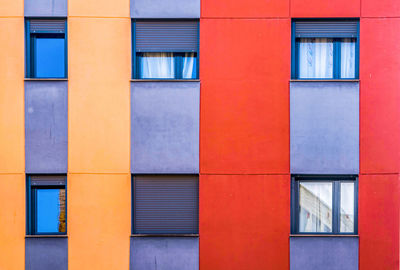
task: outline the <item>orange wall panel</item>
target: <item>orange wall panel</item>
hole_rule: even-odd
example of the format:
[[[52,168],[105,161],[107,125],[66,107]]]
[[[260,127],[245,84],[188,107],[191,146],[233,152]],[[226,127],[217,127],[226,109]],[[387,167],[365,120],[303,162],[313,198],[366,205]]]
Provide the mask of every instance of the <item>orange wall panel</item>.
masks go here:
[[[107,0],[68,0],[68,16],[80,16],[103,17],[130,17],[130,0],[115,0],[111,1]]]
[[[360,17],[360,0],[336,0],[332,1],[326,0],[291,0],[291,16],[295,18],[304,17],[317,17],[321,18],[326,17]]]
[[[129,253],[131,225],[131,196],[130,175],[126,174],[115,175],[109,174],[105,175],[97,174],[68,174],[68,224],[69,246],[68,254],[69,256],[69,270],[95,269],[100,270],[108,270],[112,269],[125,270],[129,270]]]
[[[11,16],[24,16],[24,1],[22,0],[0,0],[0,17]]]
[[[25,270],[25,186],[25,179],[24,174],[16,174],[8,175],[2,174],[0,177],[0,270]]]
[[[362,0],[362,6],[361,15],[364,17],[400,17],[400,1],[396,0],[379,0],[381,1],[373,0]]]
[[[289,269],[289,244],[290,222],[290,175],[200,175],[200,269],[207,270],[220,270],[224,269],[237,270],[249,269],[256,270],[261,269],[278,270]]]
[[[205,0],[201,0],[201,17],[228,17],[232,18],[247,17],[289,17],[289,0],[243,0],[227,1]]]
[[[21,18],[0,18],[0,112],[0,173],[24,173],[24,165],[24,20],[22,16]]]
[[[400,189],[399,178],[397,174],[388,175],[361,175],[359,181],[359,224],[360,246],[360,270],[367,270],[383,269],[388,270],[399,270],[399,231],[400,225],[399,220],[400,206]]]
[[[130,156],[130,56],[130,38],[131,24],[129,19],[77,18],[69,18],[69,172],[93,172],[98,173],[129,172]]]
[[[400,19],[361,19],[360,28],[360,78],[361,82],[360,91],[360,173],[395,173],[399,172],[399,158],[400,142],[399,138],[400,130],[400,54],[395,52],[400,52]]]
[[[200,169],[202,173],[289,173],[289,86],[290,64],[290,19],[249,20],[245,19],[235,20],[202,19],[201,24],[200,52],[201,104],[201,118]]]

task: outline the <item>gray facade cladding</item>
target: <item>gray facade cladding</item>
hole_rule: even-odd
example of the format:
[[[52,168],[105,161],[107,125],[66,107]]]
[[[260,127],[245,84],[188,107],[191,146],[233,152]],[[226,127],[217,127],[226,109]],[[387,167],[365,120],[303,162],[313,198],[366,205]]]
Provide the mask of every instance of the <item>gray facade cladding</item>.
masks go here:
[[[42,237],[38,238],[34,237],[29,237],[25,239],[25,270],[68,270],[68,239],[65,237]]]

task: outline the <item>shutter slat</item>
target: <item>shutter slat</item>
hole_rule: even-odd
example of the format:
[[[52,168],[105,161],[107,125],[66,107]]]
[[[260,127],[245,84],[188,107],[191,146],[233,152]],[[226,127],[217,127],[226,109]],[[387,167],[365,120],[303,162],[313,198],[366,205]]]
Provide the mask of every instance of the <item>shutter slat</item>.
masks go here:
[[[52,175],[44,175],[42,176],[32,176],[30,177],[30,181],[32,186],[42,186],[47,185],[45,186],[58,185],[65,185],[66,176]]]
[[[324,37],[331,38],[336,38],[357,37],[358,27],[358,22],[356,21],[300,21],[295,24],[295,37],[312,38]]]
[[[137,21],[136,24],[135,44],[137,52],[197,52],[198,48],[198,21]]]
[[[30,32],[33,33],[65,33],[65,20],[53,20],[33,19],[35,20],[30,20]]]
[[[143,234],[158,234],[185,233],[189,234],[198,233],[198,176],[177,175],[172,176],[134,176],[134,233]]]

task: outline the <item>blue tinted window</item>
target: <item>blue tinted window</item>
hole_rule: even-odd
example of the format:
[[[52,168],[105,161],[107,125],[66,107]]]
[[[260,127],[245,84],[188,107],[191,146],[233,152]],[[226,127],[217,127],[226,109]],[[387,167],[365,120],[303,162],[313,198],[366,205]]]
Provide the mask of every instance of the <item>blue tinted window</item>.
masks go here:
[[[35,77],[42,78],[59,78],[65,77],[65,45],[64,38],[43,38],[39,37],[35,39]]]
[[[36,189],[36,229],[37,233],[46,233],[61,232],[65,232],[65,189]]]

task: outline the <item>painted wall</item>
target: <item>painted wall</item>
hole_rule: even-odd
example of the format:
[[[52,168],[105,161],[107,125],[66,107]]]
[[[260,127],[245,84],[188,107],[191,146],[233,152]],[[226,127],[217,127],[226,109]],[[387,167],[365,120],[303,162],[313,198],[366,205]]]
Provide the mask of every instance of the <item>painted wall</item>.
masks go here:
[[[131,164],[132,173],[199,173],[199,127],[200,83],[196,82],[133,82],[131,86]]]
[[[137,270],[199,270],[199,237],[131,237],[130,260],[130,270]]]
[[[302,174],[358,174],[359,170],[359,84],[350,82],[291,82],[290,87],[290,158],[291,173]]]
[[[360,17],[361,1],[359,0],[337,0],[333,1],[319,0],[290,0],[290,13],[291,17],[295,18],[306,17],[326,18],[333,17],[335,18],[340,17]]]
[[[25,243],[26,247],[25,260],[25,269],[28,270],[68,270],[68,238],[26,238]]]
[[[359,241],[358,237],[290,237],[290,270],[308,270],[313,269],[336,270],[358,270]]]
[[[25,125],[26,173],[67,173],[68,129],[68,85],[66,81],[25,81]]]
[[[289,269],[289,251],[290,211],[290,179],[289,175],[200,175],[200,257],[200,269],[206,270],[211,269],[215,270],[224,269],[238,270],[247,269],[265,269],[276,270]]]
[[[200,0],[130,0],[130,13],[132,18],[192,18],[200,18]]]
[[[201,86],[200,169],[202,173],[216,173],[220,174],[245,173],[257,174],[268,173],[289,173],[289,93],[288,84],[290,72],[290,19],[277,20],[271,19],[256,20],[244,19],[203,19],[200,23],[200,70]]]
[[[396,0],[384,0],[380,1],[370,0],[362,0],[362,4],[361,15],[364,17],[400,17],[400,2]]]
[[[67,15],[67,0],[25,0],[24,3],[24,14],[26,17],[39,16],[47,17],[56,16],[61,16],[66,17]]]
[[[83,1],[77,0],[68,0],[68,17],[81,17],[104,18],[126,18],[130,17],[130,0],[115,0],[111,1],[107,0],[87,0]]]

